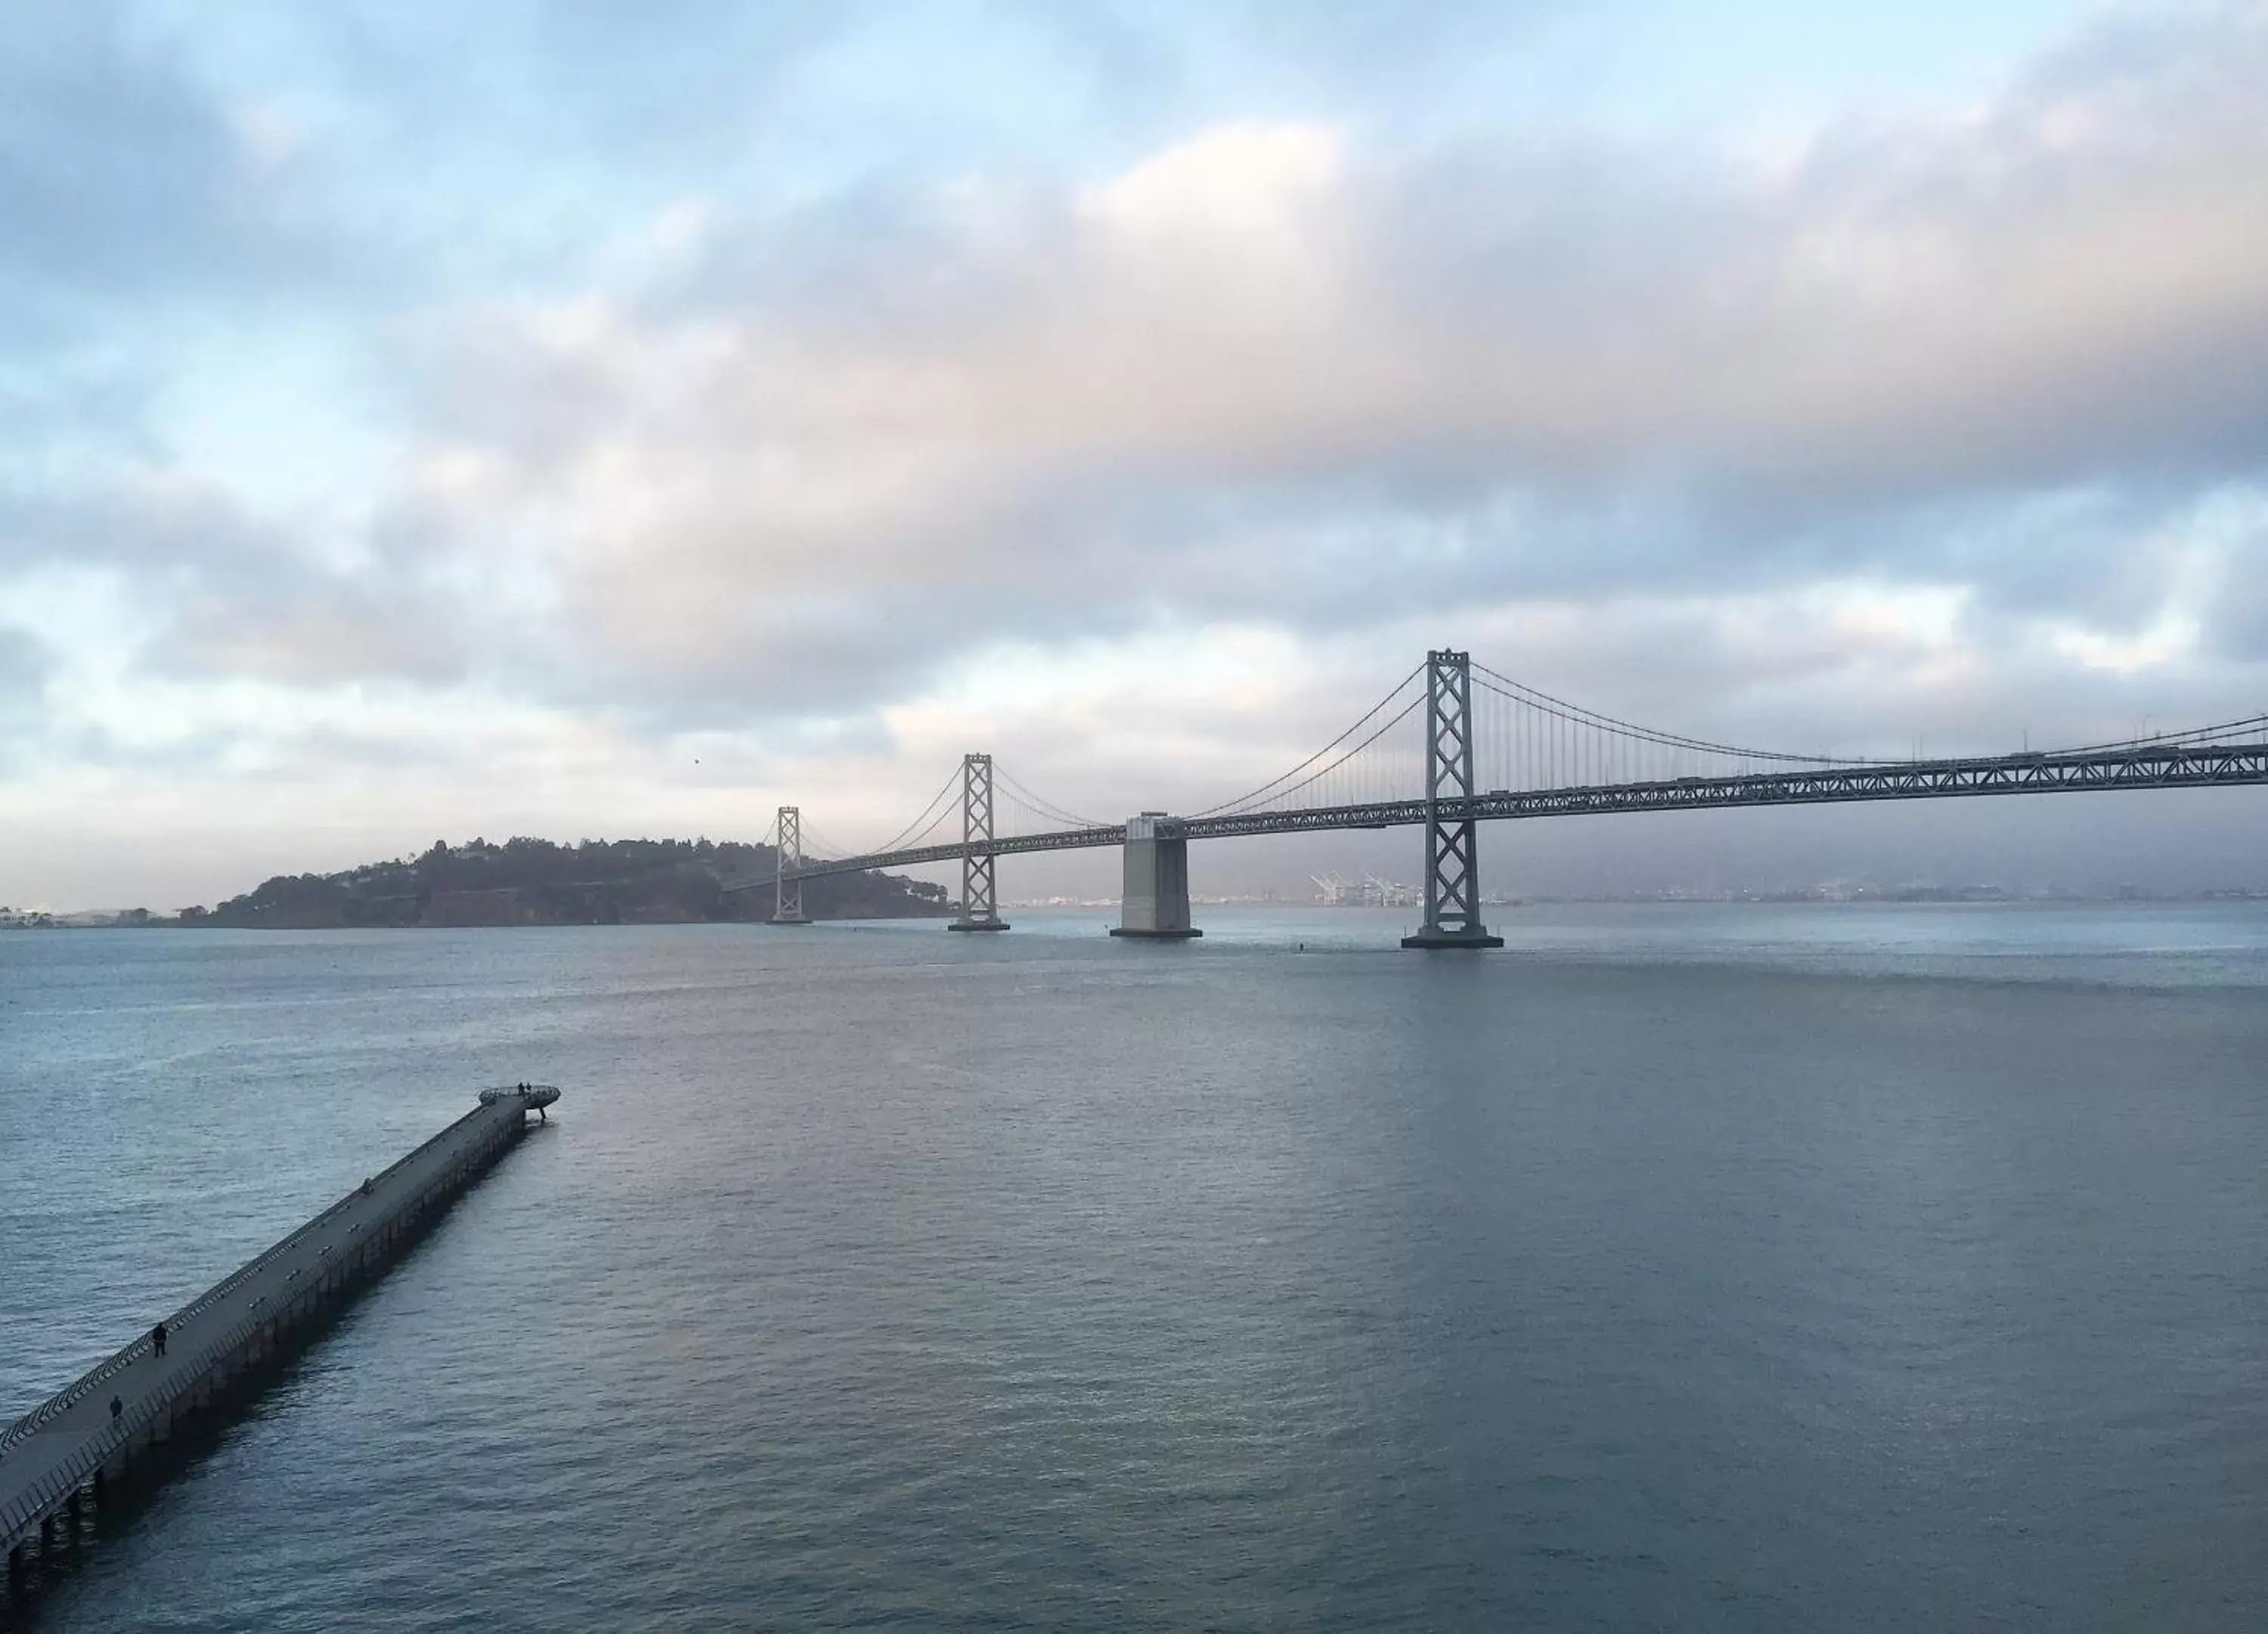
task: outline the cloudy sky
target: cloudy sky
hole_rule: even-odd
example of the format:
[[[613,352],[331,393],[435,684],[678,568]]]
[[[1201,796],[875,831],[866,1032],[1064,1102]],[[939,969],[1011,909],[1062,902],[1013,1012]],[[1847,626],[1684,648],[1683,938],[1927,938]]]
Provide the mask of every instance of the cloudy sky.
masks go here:
[[[761,835],[783,799],[851,843],[895,830],[970,747],[1075,810],[1199,806],[1300,758],[1438,644],[1613,713],[1716,738],[1859,753],[2038,747],[2268,709],[2268,6],[1924,1],[1837,16],[1793,0],[1506,0],[1505,4],[318,5],[14,2],[0,28],[0,902],[170,907],[472,834]],[[2144,849],[2211,874],[2256,866],[2260,806],[2248,793],[2002,804],[2009,813],[1619,821],[1536,842],[1572,879],[1662,851],[1737,872],[1742,843],[1846,872],[1881,855],[1924,872],[2052,853],[2094,879]],[[1262,875],[1339,853],[1250,851]]]

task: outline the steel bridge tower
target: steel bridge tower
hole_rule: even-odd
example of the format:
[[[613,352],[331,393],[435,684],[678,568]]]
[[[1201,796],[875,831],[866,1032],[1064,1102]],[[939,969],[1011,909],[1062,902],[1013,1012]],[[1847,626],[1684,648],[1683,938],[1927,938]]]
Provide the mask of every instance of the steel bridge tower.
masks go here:
[[[781,924],[809,924],[801,903],[801,879],[788,879],[789,872],[800,867],[804,860],[801,849],[799,806],[782,806],[777,811],[776,841],[775,911],[770,923]]]
[[[982,844],[984,850],[970,850],[963,857],[963,883],[961,916],[947,925],[954,931],[1001,931],[1011,927],[998,916],[994,854],[989,847],[994,837],[993,766],[990,754],[965,754],[962,770],[963,842],[973,848]]]
[[[1403,939],[1404,948],[1489,948],[1503,946],[1503,938],[1489,934],[1480,919],[1476,821],[1469,814],[1474,777],[1474,753],[1469,653],[1436,650],[1428,653],[1427,761],[1428,769],[1425,814],[1425,922],[1418,932]],[[1444,803],[1454,801],[1458,816],[1444,819]]]

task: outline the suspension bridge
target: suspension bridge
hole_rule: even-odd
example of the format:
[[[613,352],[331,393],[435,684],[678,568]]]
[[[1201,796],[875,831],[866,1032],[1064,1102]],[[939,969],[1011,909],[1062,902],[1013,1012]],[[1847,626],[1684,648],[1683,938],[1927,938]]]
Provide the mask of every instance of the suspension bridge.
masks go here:
[[[1111,935],[1150,938],[1191,938],[1186,850],[1189,842],[1288,833],[1423,827],[1425,919],[1406,948],[1500,947],[1481,920],[1478,828],[1484,822],[1559,815],[2268,784],[2268,715],[2096,745],[1992,756],[1897,760],[1835,757],[1742,747],[1638,725],[1540,692],[1453,651],[1436,651],[1332,741],[1277,777],[1229,801],[1185,815],[1151,811],[1116,822],[1080,817],[1020,786],[986,754],[971,753],[907,828],[878,848],[821,845],[827,856],[809,853],[799,806],[777,810],[774,874],[727,882],[726,890],[771,889],[776,924],[804,924],[801,883],[823,875],[960,861],[963,883],[954,931],[1006,931],[998,910],[996,861],[1005,855],[1117,846],[1123,851],[1122,921]],[[995,821],[1005,805],[1016,821]]]

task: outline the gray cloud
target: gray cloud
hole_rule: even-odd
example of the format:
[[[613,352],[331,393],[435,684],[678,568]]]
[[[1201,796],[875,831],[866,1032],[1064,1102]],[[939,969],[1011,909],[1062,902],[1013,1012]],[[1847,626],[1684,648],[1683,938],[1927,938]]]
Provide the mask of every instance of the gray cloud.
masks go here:
[[[397,503],[362,540],[337,541],[314,526],[256,515],[234,495],[213,484],[144,472],[117,472],[113,482],[92,491],[0,494],[0,537],[11,566],[107,570],[151,606],[162,622],[139,662],[149,673],[178,676],[233,676],[304,686],[379,677],[441,686],[462,679],[470,668],[472,607],[447,575],[447,561],[465,542],[426,538],[412,504]]]
[[[52,656],[31,632],[0,623],[0,777],[18,775],[30,765],[33,754],[33,744],[48,683],[55,666]]]
[[[29,631],[0,625],[0,710],[15,710],[37,700],[53,667],[51,656]]]
[[[317,285],[335,291],[356,261],[335,252],[328,233],[297,220],[281,176],[263,174],[254,129],[188,71],[171,43],[116,4],[11,6],[0,27],[0,216],[9,225],[0,242],[0,340],[13,349],[56,344],[58,324],[75,339],[99,312],[114,320],[122,301],[173,307],[229,290],[271,298]]]
[[[309,579],[294,587],[270,587],[257,596],[194,594],[180,603],[174,629],[151,655],[152,669],[204,675],[226,674],[311,688],[377,677],[440,688],[465,680],[468,667],[464,615],[442,604],[451,617],[437,622],[434,600],[359,579]]]
[[[215,577],[240,583],[254,582],[294,553],[298,543],[285,528],[254,517],[234,496],[210,482],[122,466],[86,487],[22,488],[0,493],[0,535],[8,541],[11,559],[19,564],[49,562],[111,564],[157,576]]]
[[[876,714],[998,643],[1064,649],[1212,622],[1274,625],[1335,652],[1498,630],[1537,678],[1690,727],[1820,737],[1890,718],[1993,732],[2035,691],[2090,719],[2132,713],[2134,685],[2207,703],[2264,653],[2257,530],[2209,526],[2213,497],[2268,485],[2268,23],[2254,10],[2104,23],[1969,115],[1842,123],[1771,163],[1580,139],[1388,150],[1317,125],[1215,127],[1090,187],[1012,172],[946,183],[852,176],[817,203],[737,206],[728,172],[687,214],[669,272],[569,295],[584,258],[479,302],[423,304],[387,334],[407,445],[366,504],[284,514],[169,469],[149,450],[79,488],[24,486],[0,510],[10,560],[107,563],[158,602],[165,626],[141,658],[151,673],[313,688],[368,679],[439,691],[470,684],[573,711],[618,710],[647,730],[700,728],[873,747]],[[235,140],[210,103],[98,29],[64,41],[107,99],[148,84],[147,120],[117,134],[117,165],[170,141],[154,241],[224,267],[264,243],[234,211]],[[547,11],[471,184],[418,232],[481,197],[519,135],[564,118],[585,142],[659,104],[668,64],[634,55],[619,103],[547,114],[618,36],[605,12]],[[2044,623],[2132,643],[2184,616],[2201,621],[2200,653],[2139,683],[2045,644]],[[443,110],[418,140],[446,147],[473,87],[381,17],[367,21],[372,80],[414,59]],[[1826,622],[1807,593],[1859,581],[1951,602],[1886,634]],[[127,254],[107,215],[55,225],[39,276]],[[65,209],[53,156],[19,143],[0,181],[39,210]],[[1152,55],[1162,104],[1191,65],[1138,32],[1065,48]],[[786,64],[834,35],[805,14],[763,38]],[[34,125],[64,119],[70,75],[49,70]],[[657,136],[653,160],[698,174],[704,155]],[[1301,703],[1322,722],[1345,704],[1335,683]],[[729,97],[721,66],[687,94]]]
[[[1839,127],[1767,170],[1603,148],[1371,156],[1312,128],[1213,131],[1102,188],[856,199],[784,252],[722,215],[707,259],[652,301],[482,311],[426,379],[428,423],[490,463],[455,526],[540,535],[564,646],[588,685],[692,720],[886,698],[985,640],[1125,635],[1167,616],[1344,629],[1506,600],[1751,593],[1850,577],[1967,588],[1971,629],[2050,615],[2131,632],[2159,615],[2183,548],[2169,533],[2213,488],[2268,478],[2268,25],[2238,11],[2117,27],[2062,53],[1973,117]]]
[[[1355,463],[1415,482],[1682,482],[1724,503],[1845,508],[1852,500],[2056,482],[2115,468],[2220,469],[2257,457],[2268,401],[2260,360],[2268,218],[2253,180],[2268,158],[2268,129],[2253,92],[2268,64],[2263,25],[2235,13],[2102,66],[2101,81],[2075,86],[2071,70],[2027,81],[1979,121],[1830,130],[1781,175],[1727,174],[1628,151],[1466,151],[1382,164],[1314,153],[1281,132],[1199,142],[1082,213],[1062,202],[1014,198],[955,242],[933,220],[837,247],[769,364],[799,385],[793,412],[839,432],[1015,442],[1040,459],[1154,459],[1214,481],[1311,475]]]

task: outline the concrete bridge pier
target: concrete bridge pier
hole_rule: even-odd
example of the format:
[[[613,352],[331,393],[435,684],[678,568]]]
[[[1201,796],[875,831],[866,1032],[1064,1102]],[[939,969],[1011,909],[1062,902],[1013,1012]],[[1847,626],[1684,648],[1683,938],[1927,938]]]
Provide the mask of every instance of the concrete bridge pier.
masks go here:
[[[1110,936],[1149,939],[1188,939],[1201,936],[1203,931],[1191,926],[1189,898],[1186,828],[1181,821],[1161,813],[1145,813],[1128,820],[1124,843],[1122,924],[1110,930]]]

